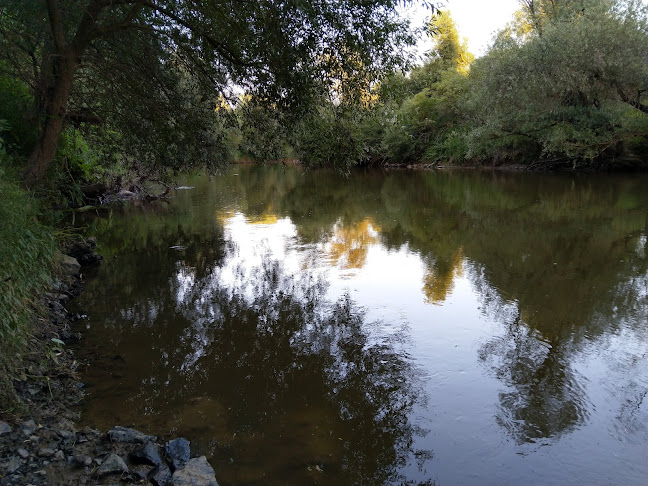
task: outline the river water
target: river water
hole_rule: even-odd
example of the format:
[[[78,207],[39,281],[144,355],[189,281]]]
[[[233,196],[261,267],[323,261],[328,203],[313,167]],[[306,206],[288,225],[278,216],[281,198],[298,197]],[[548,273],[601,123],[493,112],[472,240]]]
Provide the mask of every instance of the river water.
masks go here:
[[[120,423],[163,436],[183,436],[191,440],[193,452],[207,456],[221,485],[561,485],[646,484],[648,472],[648,175],[553,175],[471,172],[354,171],[347,177],[329,170],[239,166],[220,177],[185,177],[170,200],[104,212],[85,224],[97,235],[104,262],[86,275],[86,289],[74,305],[89,316],[77,324],[85,332],[76,353],[89,364],[82,377],[89,395],[83,409],[83,422],[104,429]]]

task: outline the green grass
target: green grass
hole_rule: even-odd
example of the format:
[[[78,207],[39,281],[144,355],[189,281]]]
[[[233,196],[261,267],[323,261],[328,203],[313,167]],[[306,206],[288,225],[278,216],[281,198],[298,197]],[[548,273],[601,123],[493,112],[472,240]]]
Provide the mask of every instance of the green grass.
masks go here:
[[[3,168],[7,164],[6,156],[0,153],[0,413],[16,406],[17,400],[14,389],[12,379],[22,362],[32,325],[36,318],[36,308],[37,298],[51,283],[51,274],[54,264],[57,247],[53,229],[39,222],[40,209],[37,200],[28,192],[20,187],[15,178],[9,175]]]

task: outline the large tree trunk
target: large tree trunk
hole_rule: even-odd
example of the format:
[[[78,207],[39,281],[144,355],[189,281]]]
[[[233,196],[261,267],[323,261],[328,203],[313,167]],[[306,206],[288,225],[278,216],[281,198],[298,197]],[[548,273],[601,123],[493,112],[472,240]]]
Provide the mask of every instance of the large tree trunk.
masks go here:
[[[59,71],[54,82],[54,87],[47,96],[44,125],[39,141],[33,150],[28,160],[24,175],[26,182],[32,184],[42,179],[45,175],[55,156],[57,147],[63,128],[63,124],[68,101],[71,91],[75,72],[78,66],[78,57],[69,52],[61,62]]]

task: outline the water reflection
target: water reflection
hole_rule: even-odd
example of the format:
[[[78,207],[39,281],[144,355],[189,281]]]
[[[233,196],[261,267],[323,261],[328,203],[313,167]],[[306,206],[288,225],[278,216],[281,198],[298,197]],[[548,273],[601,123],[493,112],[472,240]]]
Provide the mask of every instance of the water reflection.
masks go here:
[[[353,269],[360,269],[365,266],[368,251],[370,246],[378,243],[378,235],[381,229],[376,226],[369,217],[362,221],[352,224],[345,224],[341,222],[336,223],[333,227],[331,239],[325,244],[325,249],[329,256],[332,265],[339,265],[346,270]]]
[[[212,460],[223,484],[340,484],[491,483],[562,484],[601,481],[640,484],[648,471],[642,447],[648,440],[648,342],[648,176],[618,177],[453,173],[354,173],[347,178],[333,172],[253,167],[214,179],[191,179],[196,190],[179,192],[176,199],[154,210],[128,209],[130,214],[94,222],[106,261],[84,295],[92,330],[84,345],[104,369],[88,372],[89,389],[94,397],[86,413],[96,422],[134,424],[188,434]],[[531,477],[523,457],[552,476]]]
[[[120,384],[101,382],[102,370],[88,374],[89,388],[105,398],[89,412],[95,415],[113,415],[116,402],[127,397],[128,409],[117,413],[128,419],[177,429],[194,438],[210,438],[199,446],[214,462],[224,482],[263,481],[265,485],[282,483],[275,478],[288,477],[297,482],[325,481],[329,484],[381,484],[406,479],[398,470],[408,460],[414,436],[425,432],[411,424],[408,415],[420,393],[418,375],[409,357],[395,343],[370,334],[372,325],[348,295],[331,304],[323,299],[327,283],[308,274],[292,275],[268,253],[262,254],[262,265],[253,269],[236,267],[230,279],[219,266],[203,266],[204,254],[189,246],[180,254],[162,251],[151,254],[145,251],[121,258],[120,267],[159,268],[157,273],[140,272],[126,290],[129,297],[106,322],[119,355],[108,354],[92,360],[110,367]],[[121,285],[123,274],[116,272],[114,282],[104,282],[110,296]],[[219,246],[213,253],[222,257],[223,247],[217,241],[195,241],[199,247]],[[153,294],[140,295],[136,289],[151,287],[151,278],[158,283]],[[224,264],[218,257],[211,262]]]
[[[586,380],[572,368],[570,361],[571,354],[569,349],[564,349],[565,343],[548,340],[528,326],[519,313],[508,325],[504,334],[485,343],[479,350],[479,358],[497,378],[507,385],[507,389],[499,394],[501,407],[496,417],[497,422],[509,432],[518,442],[522,443],[554,438],[584,423],[588,416],[588,404],[583,384]]]

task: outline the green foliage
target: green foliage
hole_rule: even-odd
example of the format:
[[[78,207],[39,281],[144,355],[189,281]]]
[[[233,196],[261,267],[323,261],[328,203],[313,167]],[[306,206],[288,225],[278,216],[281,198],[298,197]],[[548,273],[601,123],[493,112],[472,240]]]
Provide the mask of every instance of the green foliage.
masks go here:
[[[289,151],[287,147],[289,135],[287,131],[286,121],[280,112],[270,107],[257,103],[253,100],[244,100],[236,109],[240,131],[240,139],[238,151],[242,157],[260,161],[268,161],[277,160],[287,157]],[[231,135],[234,136],[234,130]]]
[[[36,142],[38,135],[35,124],[28,118],[33,104],[33,99],[26,84],[16,78],[2,73],[7,67],[0,61],[0,119],[5,122],[0,129],[0,133],[5,132],[2,136],[5,150],[23,155],[27,154]]]
[[[77,130],[69,129],[63,132],[61,140],[58,145],[56,157],[61,166],[70,176],[73,180],[82,181],[87,181],[91,180],[93,176],[97,176],[100,169],[99,155],[91,149],[88,143]]]
[[[31,87],[33,118],[42,124],[39,144],[29,161],[29,177],[41,178],[52,159],[54,141],[62,132],[60,119],[71,124],[102,123],[119,134],[123,163],[146,170],[196,168],[219,169],[231,159],[232,117],[219,108],[223,97],[234,105],[241,89],[272,109],[293,114],[309,113],[318,97],[340,86],[338,72],[359,73],[373,79],[397,65],[405,66],[409,59],[406,47],[415,41],[409,22],[397,14],[398,0],[331,2],[327,0],[288,2],[269,1],[228,3],[164,0],[153,2],[89,2],[85,0],[62,0],[49,4],[11,0],[0,0],[0,59],[11,79],[19,79]]]
[[[476,62],[471,72],[472,95],[468,104],[475,126],[469,136],[469,155],[482,159],[492,159],[505,151],[528,160],[545,159],[567,160],[572,164],[586,164],[598,159],[616,157],[624,151],[624,141],[637,136],[648,136],[648,114],[641,94],[648,84],[648,65],[645,55],[648,50],[648,19],[645,11],[610,7],[610,3],[582,0],[575,11],[565,6],[552,17],[543,20],[541,30],[532,32],[523,43],[508,30],[503,32],[488,55]]]
[[[433,19],[431,27],[437,35],[436,46],[427,62],[422,66],[413,70],[408,78],[400,82],[396,76],[388,82],[404,85],[406,89],[387,87],[383,88],[385,92],[410,92],[409,96],[402,98],[398,107],[393,110],[393,122],[386,128],[382,145],[388,160],[398,163],[414,163],[424,161],[435,162],[460,159],[465,155],[464,130],[461,126],[464,117],[462,105],[468,93],[468,80],[466,74],[473,57],[467,50],[464,43],[460,43],[456,28],[449,14],[442,12]]]
[[[0,410],[5,410],[12,400],[11,373],[19,361],[19,354],[23,351],[34,314],[37,296],[50,284],[50,276],[54,263],[55,252],[57,247],[52,229],[38,222],[39,210],[37,201],[11,178],[4,169],[0,168],[0,360]],[[6,156],[0,155],[1,165],[6,165]]]
[[[342,104],[336,105],[328,102],[318,110],[303,119],[295,136],[296,141],[295,148],[304,164],[314,166],[333,166],[345,171],[358,162],[362,156],[362,147],[355,133],[358,117],[362,108],[346,106]]]

